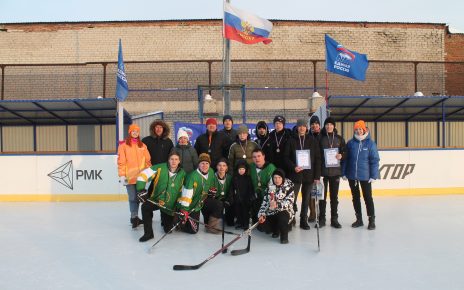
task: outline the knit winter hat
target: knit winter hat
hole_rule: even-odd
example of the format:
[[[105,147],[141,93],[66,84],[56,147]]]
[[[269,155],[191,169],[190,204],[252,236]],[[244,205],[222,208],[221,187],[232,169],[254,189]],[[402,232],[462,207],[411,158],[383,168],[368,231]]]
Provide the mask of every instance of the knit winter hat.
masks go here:
[[[303,126],[307,127],[307,121],[304,119],[299,119],[297,120],[297,124],[296,126],[298,127]]]
[[[314,124],[315,123],[319,124],[320,126],[320,120],[318,116],[313,115],[310,119],[310,125]]]
[[[204,161],[205,161],[211,164],[211,160],[209,155],[206,153],[201,153],[199,157],[199,163],[203,162]]]
[[[365,133],[367,130],[367,128],[365,122],[362,120],[360,120],[358,121],[354,124],[354,130],[359,129],[357,128],[362,128]]]
[[[189,139],[189,136],[187,132],[181,129],[179,129],[177,135],[177,140],[178,140],[182,137],[187,137],[185,138]]]
[[[248,127],[245,125],[240,125],[237,131],[237,134],[246,133],[248,134]]]
[[[217,164],[218,164],[222,162],[226,164],[228,166],[229,166],[228,161],[229,160],[223,157],[222,157],[218,160]]]
[[[268,129],[268,127],[265,121],[259,121],[256,126],[256,129],[265,128],[263,129]]]
[[[274,175],[278,175],[279,176],[283,178],[281,179],[285,179],[285,173],[282,169],[278,168],[273,172],[272,176],[274,177]]]
[[[330,123],[331,124],[335,127],[336,125],[335,120],[331,117],[327,117],[329,118],[326,118],[324,122],[324,126]]]
[[[136,124],[134,123],[130,125],[128,131],[129,135],[132,131],[138,131],[136,132],[140,133],[140,127]]]
[[[239,159],[236,164],[236,169],[239,170],[237,169],[243,168],[248,169],[248,165],[245,159]]]
[[[224,115],[223,118],[223,122],[224,124],[225,120],[231,120],[233,124],[233,119],[231,115]]]
[[[206,120],[206,124],[207,126],[212,124],[217,125],[217,120],[214,118],[209,118]]]
[[[278,115],[274,117],[273,123],[275,124],[277,122],[281,122],[284,126],[286,121],[285,119],[286,118],[280,115]]]

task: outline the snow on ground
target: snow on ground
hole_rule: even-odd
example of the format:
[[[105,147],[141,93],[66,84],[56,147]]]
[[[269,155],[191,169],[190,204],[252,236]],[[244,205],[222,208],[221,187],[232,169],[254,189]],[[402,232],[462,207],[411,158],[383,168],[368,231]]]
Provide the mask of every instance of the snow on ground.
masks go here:
[[[377,215],[375,232],[366,230],[367,220],[364,213],[365,228],[352,229],[350,225],[355,220],[350,198],[342,198],[340,202],[340,221],[343,228],[338,230],[328,226],[320,230],[321,252],[317,251],[316,231],[312,223],[310,232],[294,228],[289,237],[290,243],[285,245],[263,233],[254,230],[250,253],[240,256],[221,254],[196,271],[172,271],[173,264],[198,264],[221,247],[221,235],[205,234],[203,226],[197,235],[176,232],[168,236],[155,247],[152,253],[147,253],[147,249],[163,234],[159,225],[159,213],[154,214],[155,239],[139,244],[138,239],[143,233],[143,229],[131,230],[129,223],[128,204],[124,202],[66,203],[0,203],[0,289],[214,289],[371,289],[463,289],[464,250],[464,195],[447,195],[445,196],[383,197],[374,198]],[[245,248],[247,239],[243,238],[233,245],[231,249]],[[226,242],[234,237],[226,235]]]

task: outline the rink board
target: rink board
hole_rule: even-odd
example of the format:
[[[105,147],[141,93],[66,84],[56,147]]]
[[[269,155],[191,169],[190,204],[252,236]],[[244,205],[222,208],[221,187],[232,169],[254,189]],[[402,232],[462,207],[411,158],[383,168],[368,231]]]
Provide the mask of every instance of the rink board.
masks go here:
[[[118,182],[117,165],[117,156],[113,154],[99,154],[95,155],[0,155],[0,175],[3,181],[0,190],[0,201],[115,201],[127,199],[125,188]],[[464,150],[458,149],[443,149],[427,150],[388,150],[380,151],[380,179],[373,184],[374,195],[424,195],[447,194],[464,194],[464,177],[461,170],[464,163]],[[345,196],[349,195],[348,181],[341,181],[340,195]]]

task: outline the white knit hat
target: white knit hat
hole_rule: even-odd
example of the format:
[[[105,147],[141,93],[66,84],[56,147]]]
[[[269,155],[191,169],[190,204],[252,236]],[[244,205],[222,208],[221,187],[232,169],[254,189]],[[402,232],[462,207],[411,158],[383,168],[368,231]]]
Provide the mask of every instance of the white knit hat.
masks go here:
[[[179,129],[177,133],[177,140],[178,140],[182,137],[187,137],[185,138],[189,139],[189,136],[186,131],[185,131],[181,129]]]

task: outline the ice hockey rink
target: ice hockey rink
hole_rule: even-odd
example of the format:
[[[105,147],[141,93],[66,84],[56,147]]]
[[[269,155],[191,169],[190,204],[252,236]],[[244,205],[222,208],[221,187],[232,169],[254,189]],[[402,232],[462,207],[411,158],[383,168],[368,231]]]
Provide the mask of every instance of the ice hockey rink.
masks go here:
[[[143,229],[131,230],[129,223],[127,202],[69,202],[0,203],[0,262],[0,289],[222,289],[449,289],[464,289],[464,252],[462,248],[464,241],[464,195],[439,195],[435,196],[375,197],[377,230],[367,231],[367,218],[364,217],[365,227],[354,229],[349,225],[355,220],[350,198],[340,199],[340,222],[344,228],[338,230],[327,226],[320,230],[321,251],[317,251],[317,234],[312,223],[310,232],[295,228],[289,234],[290,244],[284,245],[264,233],[253,231],[250,253],[239,256],[230,256],[230,250],[246,247],[246,237],[232,245],[228,253],[219,255],[197,270],[189,271],[173,271],[173,264],[198,264],[221,247],[221,235],[205,234],[203,226],[197,235],[175,232],[166,237],[149,254],[148,249],[163,234],[159,224],[159,213],[155,213],[154,228],[156,238],[145,243],[138,242],[138,238],[143,234]],[[235,236],[226,235],[226,243]]]

